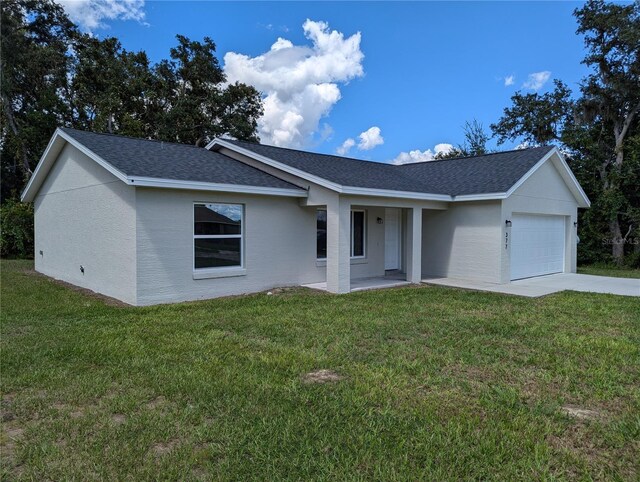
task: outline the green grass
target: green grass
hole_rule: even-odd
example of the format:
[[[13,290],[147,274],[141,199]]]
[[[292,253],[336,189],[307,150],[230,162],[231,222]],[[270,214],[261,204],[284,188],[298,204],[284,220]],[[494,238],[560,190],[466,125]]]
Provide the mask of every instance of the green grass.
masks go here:
[[[268,296],[264,294],[166,306],[139,308],[114,306],[30,272],[29,262],[3,261],[1,313],[2,477],[6,480],[280,480],[463,480],[602,479],[637,480],[640,475],[640,312],[638,298],[568,292],[536,299],[427,286],[365,292],[336,296],[297,289]],[[305,383],[304,374],[319,369],[333,370],[345,378],[326,384]],[[567,405],[596,411],[592,419],[579,419],[563,414],[560,408]]]
[[[618,267],[614,265],[606,264],[597,264],[593,265],[590,265],[578,267],[577,271],[581,274],[626,278],[640,278],[640,269],[636,268]]]

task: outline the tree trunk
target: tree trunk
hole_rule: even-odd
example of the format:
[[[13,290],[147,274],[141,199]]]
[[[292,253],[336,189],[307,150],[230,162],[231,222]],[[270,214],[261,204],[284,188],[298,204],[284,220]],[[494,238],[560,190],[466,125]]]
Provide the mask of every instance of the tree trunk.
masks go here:
[[[623,264],[624,254],[624,248],[625,240],[622,236],[618,216],[616,216],[609,224],[609,230],[611,235],[612,247],[612,254],[614,261],[617,266],[621,266]]]

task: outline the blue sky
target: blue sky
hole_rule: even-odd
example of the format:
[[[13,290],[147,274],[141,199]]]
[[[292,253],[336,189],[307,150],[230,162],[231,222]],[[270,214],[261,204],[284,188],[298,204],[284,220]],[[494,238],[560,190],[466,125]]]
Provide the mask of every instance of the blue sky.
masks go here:
[[[254,84],[268,96],[268,116],[261,124],[262,141],[334,154],[348,138],[354,142],[347,155],[390,163],[404,152],[406,160],[426,160],[439,143],[460,144],[464,121],[476,118],[487,127],[498,119],[517,89],[543,92],[552,86],[552,78],[561,78],[574,90],[587,70],[579,63],[584,55],[582,38],[575,34],[576,24],[572,12],[580,3],[564,2],[477,2],[343,3],[321,2],[273,3],[169,2],[129,0],[120,12],[91,11],[66,2],[65,6],[72,17],[98,36],[116,35],[127,50],[144,49],[155,62],[168,55],[178,33],[197,40],[209,35],[217,44],[219,57],[232,78]],[[538,85],[525,86],[530,74],[537,74]],[[514,76],[512,85],[505,85],[505,77]],[[284,39],[271,51],[278,38]],[[369,130],[363,139],[358,136]]]

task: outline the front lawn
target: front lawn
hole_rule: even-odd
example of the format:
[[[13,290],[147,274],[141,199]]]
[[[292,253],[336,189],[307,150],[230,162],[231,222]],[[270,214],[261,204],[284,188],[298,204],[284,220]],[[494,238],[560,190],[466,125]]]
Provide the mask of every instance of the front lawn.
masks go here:
[[[228,480],[329,479],[424,480],[639,479],[640,471],[640,315],[638,298],[579,293],[563,293],[536,299],[427,286],[365,292],[336,296],[299,289],[186,304],[143,308],[114,306],[33,273],[28,262],[2,261],[1,312],[2,478],[43,480]],[[329,369],[324,384],[308,373]]]

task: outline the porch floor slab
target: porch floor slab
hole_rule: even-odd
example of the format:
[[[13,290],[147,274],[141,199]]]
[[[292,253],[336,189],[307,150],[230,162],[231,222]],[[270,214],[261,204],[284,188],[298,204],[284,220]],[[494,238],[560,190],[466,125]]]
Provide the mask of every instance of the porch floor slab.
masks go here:
[[[465,280],[450,278],[427,278],[422,280],[424,283],[482,291],[486,291],[530,297],[538,297],[566,290],[597,293],[603,293],[627,296],[640,296],[640,280],[636,279],[621,278],[587,275],[571,273],[556,274],[514,281],[507,284],[495,284],[486,282]]]
[[[395,287],[400,286],[409,285],[410,283],[405,280],[386,277],[376,277],[374,278],[369,278],[355,279],[351,280],[351,292]],[[319,283],[314,283],[302,285],[303,287],[325,291],[327,291],[327,282],[321,282]]]

